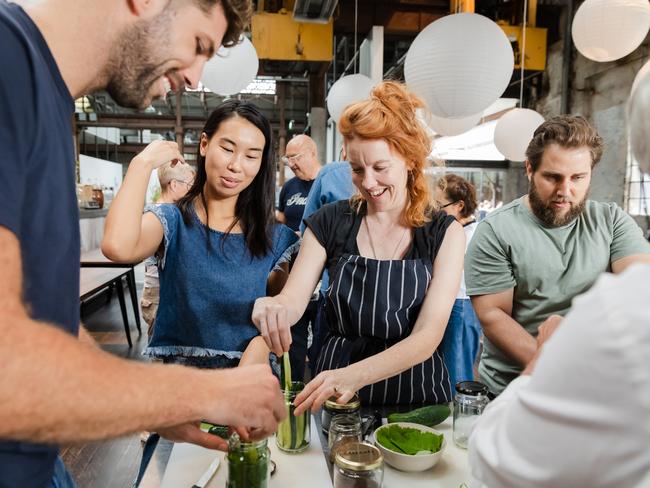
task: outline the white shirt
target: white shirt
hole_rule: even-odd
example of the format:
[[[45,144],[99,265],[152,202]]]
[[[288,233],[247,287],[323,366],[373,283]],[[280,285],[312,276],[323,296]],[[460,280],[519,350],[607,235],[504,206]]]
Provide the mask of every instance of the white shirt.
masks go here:
[[[467,252],[468,247],[471,240],[478,225],[476,221],[463,226],[463,229],[465,233],[466,243],[466,247],[465,252]],[[463,270],[459,291],[457,295],[457,299],[470,299],[466,292],[465,274]]]
[[[603,275],[589,292],[575,299],[572,310],[544,348],[532,376],[522,376],[513,381],[501,395],[486,408],[470,437],[469,460],[474,481],[471,486],[492,488],[523,487],[613,487],[617,488],[650,487],[650,265],[635,265],[619,276]]]

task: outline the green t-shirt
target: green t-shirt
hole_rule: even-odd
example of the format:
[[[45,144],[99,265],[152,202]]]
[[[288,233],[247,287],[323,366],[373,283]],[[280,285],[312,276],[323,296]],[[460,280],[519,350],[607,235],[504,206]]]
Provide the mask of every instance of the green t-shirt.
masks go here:
[[[535,337],[540,323],[553,314],[565,315],[574,297],[587,291],[602,272],[611,270],[611,263],[630,255],[650,252],[650,247],[637,224],[617,204],[587,201],[584,212],[570,224],[556,228],[547,228],[534,216],[522,197],[493,212],[479,225],[469,246],[465,262],[465,273],[468,296],[497,293],[514,288],[512,317]],[[520,373],[521,368],[485,338],[479,369],[481,379],[495,393],[499,393]]]

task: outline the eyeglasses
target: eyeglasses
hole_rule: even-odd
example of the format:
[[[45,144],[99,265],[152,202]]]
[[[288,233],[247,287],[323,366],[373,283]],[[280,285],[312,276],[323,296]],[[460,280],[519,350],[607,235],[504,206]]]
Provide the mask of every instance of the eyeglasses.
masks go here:
[[[443,205],[442,206],[439,201],[438,204],[440,205],[440,209],[442,209],[455,204],[459,202],[460,201],[456,200]]]
[[[283,156],[280,158],[283,163],[287,164],[291,162],[294,162],[300,159],[303,155],[304,154],[300,153],[295,155],[289,156]]]
[[[177,179],[173,179],[173,181],[177,181],[177,182],[185,184],[189,190],[191,188],[193,183],[183,180]]]

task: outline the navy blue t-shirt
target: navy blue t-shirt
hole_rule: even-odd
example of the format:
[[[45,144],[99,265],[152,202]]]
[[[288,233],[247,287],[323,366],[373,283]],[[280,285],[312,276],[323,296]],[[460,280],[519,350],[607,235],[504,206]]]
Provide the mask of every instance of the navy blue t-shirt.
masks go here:
[[[308,195],[313,184],[314,180],[306,181],[302,180],[297,177],[293,177],[286,182],[283,186],[280,193],[278,210],[284,213],[286,220],[286,225],[296,232],[299,229]]]
[[[15,234],[20,242],[23,279],[23,299],[31,317],[56,325],[74,335],[78,334],[79,314],[79,268],[80,246],[78,212],[75,184],[75,158],[71,125],[74,109],[74,101],[62,78],[56,63],[41,33],[21,7],[0,0],[0,225]],[[57,447],[14,442],[0,442],[0,488],[44,488],[50,482],[57,453]],[[38,385],[25,385],[25,388],[38,388]]]

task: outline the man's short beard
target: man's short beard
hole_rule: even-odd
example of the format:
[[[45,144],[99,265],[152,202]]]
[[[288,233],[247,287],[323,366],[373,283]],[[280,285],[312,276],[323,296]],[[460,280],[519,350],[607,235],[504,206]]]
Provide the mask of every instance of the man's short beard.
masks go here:
[[[568,212],[563,215],[556,211],[551,205],[544,202],[540,197],[534,183],[534,178],[531,178],[530,186],[528,195],[531,209],[534,215],[547,227],[560,227],[568,224],[582,214],[586,205],[587,195],[577,204],[570,203],[570,208]]]
[[[171,19],[168,13],[163,13],[156,18],[146,23],[142,22],[125,30],[112,50],[109,62],[106,67],[105,74],[107,80],[106,89],[110,96],[120,105],[125,107],[143,109],[150,103],[148,99],[153,85],[164,73],[161,69],[163,62],[158,59],[165,59],[161,52],[161,46],[171,25]]]

